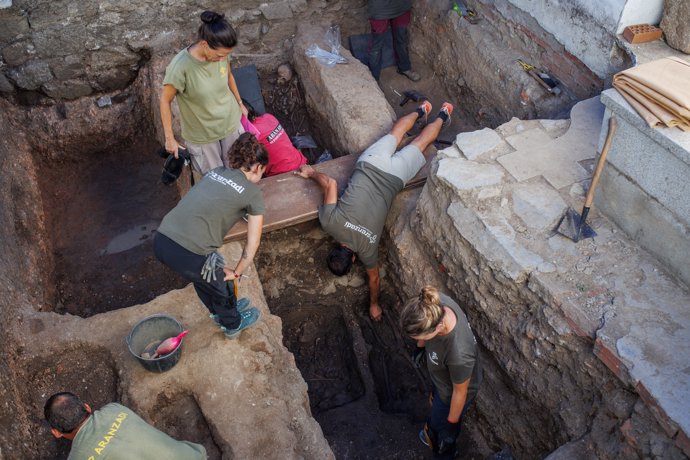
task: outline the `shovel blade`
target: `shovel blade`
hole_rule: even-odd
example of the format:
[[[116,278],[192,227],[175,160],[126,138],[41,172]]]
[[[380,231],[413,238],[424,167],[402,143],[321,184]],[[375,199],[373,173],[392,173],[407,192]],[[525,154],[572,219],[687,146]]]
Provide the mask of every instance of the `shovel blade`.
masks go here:
[[[596,236],[596,232],[585,222],[584,223],[580,215],[574,209],[569,208],[559,222],[556,228],[557,232],[577,243],[581,239],[588,238]]]

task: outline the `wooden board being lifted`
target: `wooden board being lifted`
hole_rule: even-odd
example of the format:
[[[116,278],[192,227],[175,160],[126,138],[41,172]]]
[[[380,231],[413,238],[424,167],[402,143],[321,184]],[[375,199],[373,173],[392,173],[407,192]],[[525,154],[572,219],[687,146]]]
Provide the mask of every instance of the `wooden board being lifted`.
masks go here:
[[[290,172],[262,179],[258,185],[262,190],[264,198],[265,210],[263,226],[263,233],[269,232],[318,218],[318,206],[323,203],[323,193],[320,187],[312,180],[302,178]],[[337,181],[339,194],[344,190],[348,182],[359,154],[350,154],[313,166],[315,170],[326,174]],[[224,239],[224,243],[245,239],[247,231],[247,223],[241,219],[227,234]],[[413,179],[407,183],[405,188],[412,188],[425,183],[430,167],[430,159]]]

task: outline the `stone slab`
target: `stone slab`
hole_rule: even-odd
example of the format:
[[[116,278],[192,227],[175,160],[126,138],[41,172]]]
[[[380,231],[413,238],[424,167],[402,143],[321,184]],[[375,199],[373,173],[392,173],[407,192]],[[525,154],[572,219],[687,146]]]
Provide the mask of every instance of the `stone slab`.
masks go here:
[[[387,133],[393,124],[395,114],[368,68],[355,59],[347,49],[341,48],[341,54],[348,60],[348,64],[329,68],[319,64],[317,60],[307,57],[304,52],[312,44],[316,43],[324,47],[323,41],[329,24],[304,22],[299,25],[292,52],[292,60],[304,90],[305,102],[309,110],[314,134],[319,144],[340,155],[361,152],[383,135]]]
[[[566,202],[562,199],[557,191],[548,185],[540,182],[532,183],[517,184],[513,189],[512,195],[513,201],[513,210],[524,223],[529,228],[539,231],[552,230],[567,208]]]
[[[516,150],[527,150],[539,148],[551,142],[552,138],[543,130],[538,128],[530,129],[511,136],[506,137],[505,140]]]
[[[468,160],[449,158],[444,158],[438,162],[438,169],[436,173],[437,177],[453,187],[455,190],[470,190],[478,188],[500,184],[502,180],[504,173],[502,169],[495,165],[480,164]]]
[[[471,132],[460,133],[456,136],[455,143],[465,157],[469,160],[474,160],[485,154],[489,153],[503,142],[500,136],[493,130],[489,128],[484,129]]]
[[[507,220],[496,216],[482,215],[460,203],[456,202],[449,205],[447,212],[457,231],[467,240],[484,256],[488,259],[489,263],[510,279],[516,282],[523,282],[531,271],[535,270],[543,261],[539,256],[515,242],[515,231]]]
[[[518,181],[523,181],[541,175],[557,190],[585,179],[590,175],[577,162],[593,158],[596,154],[596,140],[603,115],[603,108],[598,97],[580,102],[575,105],[571,112],[571,123],[566,133],[556,139],[550,140],[540,147],[521,149],[498,158],[498,162]]]

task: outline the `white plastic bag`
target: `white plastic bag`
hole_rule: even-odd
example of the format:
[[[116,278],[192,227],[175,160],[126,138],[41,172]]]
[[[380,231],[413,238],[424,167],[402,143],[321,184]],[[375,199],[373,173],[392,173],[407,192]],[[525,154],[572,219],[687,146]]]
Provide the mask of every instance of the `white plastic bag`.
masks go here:
[[[319,63],[329,68],[333,67],[337,64],[344,64],[348,62],[345,58],[340,55],[340,33],[339,26],[333,24],[326,33],[326,42],[331,49],[331,52],[325,50],[314,44],[310,45],[305,52],[306,56],[312,58],[317,59]]]

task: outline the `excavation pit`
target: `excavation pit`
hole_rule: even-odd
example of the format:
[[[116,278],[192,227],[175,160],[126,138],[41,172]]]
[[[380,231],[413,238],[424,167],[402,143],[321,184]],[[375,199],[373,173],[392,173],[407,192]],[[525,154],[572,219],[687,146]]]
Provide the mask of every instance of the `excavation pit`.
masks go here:
[[[47,302],[57,313],[68,313],[86,317],[96,314],[146,302],[170,290],[186,286],[186,281],[159,263],[153,255],[152,236],[165,213],[175,205],[179,198],[176,187],[165,187],[160,181],[162,161],[155,153],[158,146],[150,133],[142,132],[137,138],[116,140],[99,150],[82,150],[78,146],[66,147],[63,160],[49,162],[39,157],[37,168],[48,232],[52,237],[52,248],[54,263],[54,299]]]
[[[270,310],[282,319],[284,344],[291,351],[307,385],[311,408],[337,458],[391,458],[410,459],[422,457],[426,453],[417,436],[429,413],[428,396],[430,381],[426,370],[414,368],[410,359],[415,343],[401,335],[396,310],[405,299],[398,298],[390,277],[382,276],[381,303],[385,309],[383,321],[374,323],[368,316],[369,291],[363,266],[355,264],[351,273],[342,277],[334,277],[325,266],[326,255],[335,242],[313,222],[265,234],[256,263]],[[480,436],[475,440],[474,416],[471,410],[465,425],[461,446],[462,458],[482,458],[490,452],[479,448],[484,442]],[[384,271],[388,265],[385,260],[381,260]]]

